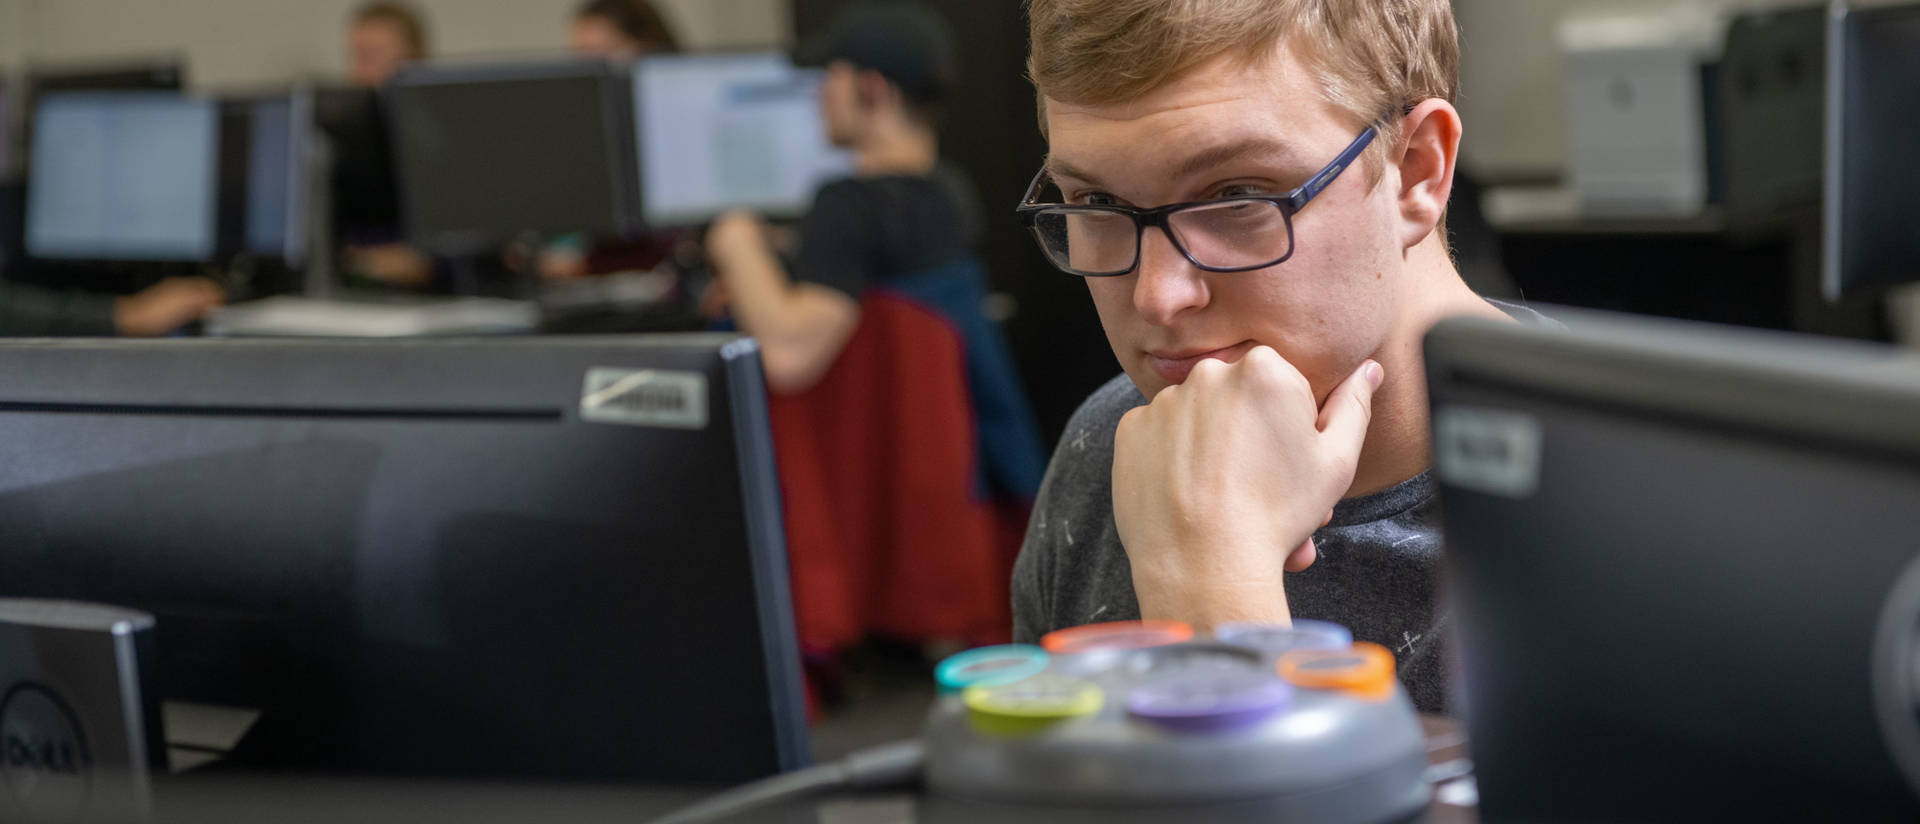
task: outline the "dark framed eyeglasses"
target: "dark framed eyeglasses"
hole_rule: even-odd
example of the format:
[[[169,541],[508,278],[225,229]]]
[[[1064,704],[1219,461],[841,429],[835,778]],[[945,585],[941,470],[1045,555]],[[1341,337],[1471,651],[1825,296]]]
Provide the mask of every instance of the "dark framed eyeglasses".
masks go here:
[[[1330,163],[1295,190],[1279,194],[1238,196],[1172,204],[1150,209],[1035,202],[1049,180],[1044,168],[1036,175],[1016,211],[1054,267],[1081,277],[1114,277],[1132,272],[1139,264],[1141,239],[1148,227],[1159,227],[1188,261],[1205,272],[1234,273],[1268,268],[1288,260],[1295,250],[1292,218],[1351,166],[1376,137],[1376,129],[1370,126]]]

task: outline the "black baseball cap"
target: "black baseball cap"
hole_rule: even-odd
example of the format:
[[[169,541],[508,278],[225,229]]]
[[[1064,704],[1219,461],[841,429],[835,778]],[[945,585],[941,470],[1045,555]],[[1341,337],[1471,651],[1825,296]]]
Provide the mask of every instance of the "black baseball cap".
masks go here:
[[[877,71],[918,103],[938,102],[957,82],[957,58],[952,35],[941,16],[915,3],[890,2],[859,6],[842,15],[825,33],[803,45],[795,54],[796,63],[805,66],[823,66],[841,59],[859,68]]]

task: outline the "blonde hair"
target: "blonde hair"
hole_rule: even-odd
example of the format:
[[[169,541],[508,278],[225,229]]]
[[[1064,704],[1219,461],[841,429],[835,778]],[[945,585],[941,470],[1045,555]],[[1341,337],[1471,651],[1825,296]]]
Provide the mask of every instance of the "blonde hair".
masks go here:
[[[1458,93],[1459,38],[1450,0],[1028,0],[1031,45],[1027,71],[1039,94],[1043,129],[1046,99],[1082,105],[1108,105],[1135,100],[1204,62],[1226,54],[1251,64],[1267,58],[1283,43],[1300,56],[1319,81],[1325,99],[1360,123],[1375,126],[1379,137],[1365,155],[1370,180],[1378,181],[1391,148],[1401,140],[1401,115],[1409,107],[1434,97],[1454,103]]]

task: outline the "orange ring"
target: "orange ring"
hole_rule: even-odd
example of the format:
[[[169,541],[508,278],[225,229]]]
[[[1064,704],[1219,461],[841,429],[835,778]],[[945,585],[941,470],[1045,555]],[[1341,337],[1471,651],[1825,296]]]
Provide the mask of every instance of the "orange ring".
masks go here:
[[[1176,621],[1122,621],[1089,625],[1054,631],[1041,638],[1041,646],[1051,654],[1067,654],[1102,649],[1140,649],[1184,642],[1194,638],[1194,630],[1189,624]],[[1127,635],[1145,636],[1154,633],[1163,634],[1163,639],[1142,638],[1135,641],[1106,645],[1099,643],[1103,637],[1123,638]]]
[[[1342,690],[1375,697],[1391,692],[1396,672],[1394,657],[1385,647],[1370,642],[1355,642],[1349,650],[1339,651],[1317,650],[1301,650],[1288,653],[1280,658],[1277,668],[1282,678],[1297,686],[1310,689]]]

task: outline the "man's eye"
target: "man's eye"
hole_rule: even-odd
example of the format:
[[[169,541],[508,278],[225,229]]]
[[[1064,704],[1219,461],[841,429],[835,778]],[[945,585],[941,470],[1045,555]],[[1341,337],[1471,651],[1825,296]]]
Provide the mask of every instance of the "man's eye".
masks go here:
[[[1228,198],[1251,197],[1264,195],[1272,193],[1264,187],[1248,184],[1242,184],[1225,187],[1213,196],[1217,199]]]
[[[1074,202],[1078,205],[1097,206],[1120,206],[1122,201],[1110,194],[1101,192],[1091,192],[1078,195]]]

